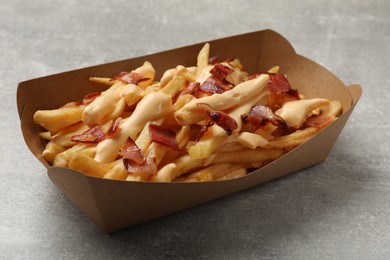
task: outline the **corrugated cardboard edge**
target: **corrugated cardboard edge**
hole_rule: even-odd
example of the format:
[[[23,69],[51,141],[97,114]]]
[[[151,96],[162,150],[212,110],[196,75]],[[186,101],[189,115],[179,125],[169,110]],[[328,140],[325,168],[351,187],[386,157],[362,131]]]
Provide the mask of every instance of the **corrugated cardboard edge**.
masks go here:
[[[293,86],[302,80],[302,72],[318,74],[318,84],[325,84],[329,79],[335,86],[335,93],[326,92],[325,86],[320,86],[322,93],[316,91],[305,93],[309,97],[314,96],[343,97],[344,113],[338,120],[326,128],[309,141],[272,163],[242,178],[230,181],[201,183],[151,183],[143,182],[139,183],[105,180],[89,177],[69,169],[55,167],[49,168],[48,173],[50,179],[88,216],[105,232],[113,232],[140,223],[176,212],[231,193],[269,181],[310,166],[325,160],[352,111],[361,93],[361,88],[357,86],[350,87],[351,94],[346,95],[347,89],[342,82],[329,72],[317,64],[295,53],[291,45],[281,36],[273,31],[267,30],[213,41],[209,41],[218,51],[223,50],[224,44],[228,42],[235,48],[242,48],[241,43],[245,40],[249,48],[236,57],[249,56],[260,46],[275,38],[275,45],[269,45],[258,53],[255,63],[249,65],[251,71],[263,71],[274,65],[281,65],[283,72],[287,73]],[[48,168],[48,164],[40,157],[43,145],[36,133],[39,131],[32,121],[32,116],[36,109],[51,108],[58,107],[65,100],[73,100],[72,97],[79,96],[96,90],[96,86],[86,86],[75,90],[81,93],[64,93],[65,97],[41,101],[39,107],[34,107],[34,102],[44,94],[48,96],[58,95],[57,90],[67,86],[60,79],[70,77],[81,81],[73,83],[84,84],[85,79],[92,75],[112,75],[121,70],[124,66],[130,67],[146,60],[153,60],[154,55],[165,57],[172,54],[191,52],[190,56],[197,52],[203,43],[198,44],[161,53],[92,67],[45,77],[38,79],[20,83],[18,90],[18,108],[22,123],[22,130],[27,144],[36,157]],[[274,57],[271,52],[273,48],[281,52]],[[175,60],[173,65],[163,63],[167,68],[177,64]],[[36,82],[41,83],[36,89],[32,89]],[[161,60],[157,57],[157,64],[162,64]],[[317,146],[321,144],[320,153]],[[227,47],[227,53],[232,49]],[[110,71],[104,71],[108,67]],[[305,82],[306,86],[311,83]],[[309,85],[304,88],[309,89]]]

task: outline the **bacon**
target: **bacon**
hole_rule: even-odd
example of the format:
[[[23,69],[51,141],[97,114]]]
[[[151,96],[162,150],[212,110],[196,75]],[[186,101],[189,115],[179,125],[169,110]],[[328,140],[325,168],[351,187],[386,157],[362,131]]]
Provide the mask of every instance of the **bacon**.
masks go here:
[[[225,130],[228,135],[231,135],[232,133],[238,126],[236,121],[226,113],[222,111],[218,111],[213,109],[212,107],[207,104],[203,103],[197,103],[197,106],[205,112],[209,116],[212,121]]]
[[[213,124],[214,126],[214,122],[211,120],[209,120],[207,124],[202,126],[200,130],[195,139],[196,142],[200,140],[204,135],[207,132],[208,128],[212,126]]]
[[[250,123],[256,127],[260,127],[270,123],[274,125],[279,127],[280,126],[284,128],[288,128],[289,127],[287,123],[279,116],[274,114],[272,110],[268,107],[260,105],[255,105],[257,106],[252,107],[249,113],[241,115],[241,117],[242,121],[246,124]]]
[[[266,106],[270,107],[272,111],[275,111],[280,108],[287,102],[296,100],[300,100],[299,94],[297,90],[291,89],[287,92],[270,92],[268,97],[268,101],[266,105]]]
[[[120,121],[121,123],[122,118],[120,117],[117,118],[117,119],[113,121],[109,129],[108,128],[107,136],[110,136],[114,134],[118,128]]]
[[[200,87],[200,91],[207,93],[219,94],[231,89],[232,89],[232,86],[229,84],[227,84],[217,78],[213,77],[215,76],[211,76],[205,80]]]
[[[151,174],[157,174],[157,166],[154,159],[146,157],[144,155],[138,146],[134,142],[129,136],[128,138],[119,151],[118,154],[123,157],[123,163],[128,172],[134,175],[144,177],[144,179]]]
[[[288,92],[291,88],[291,87],[289,83],[285,74],[270,74],[269,72],[270,79],[267,86],[268,86],[268,89],[272,92]]]
[[[149,129],[151,140],[155,142],[171,148],[172,149],[176,151],[180,150],[179,146],[176,140],[176,134],[173,130],[161,127],[161,126],[154,124],[149,124]]]
[[[227,66],[223,65],[219,63],[218,63],[209,71],[214,77],[221,81],[225,79],[228,75],[234,72],[234,70]]]
[[[95,92],[85,95],[81,102],[83,105],[87,105],[94,101],[95,99],[101,95],[101,92]]]
[[[133,72],[120,72],[120,73],[112,78],[111,81],[118,80],[120,80],[126,83],[133,84],[137,84],[143,81],[149,80],[150,79],[143,76],[139,73]]]
[[[219,59],[217,55],[209,57],[208,62],[209,65],[213,65],[217,63],[219,63]]]
[[[200,83],[196,82],[190,82],[185,89],[181,92],[179,96],[187,94],[190,94],[197,98],[199,97],[200,89]]]
[[[130,160],[138,164],[144,163],[146,159],[139,147],[138,147],[130,137],[128,137],[126,141],[121,148],[118,153],[118,154],[124,158],[124,160]]]
[[[332,123],[333,119],[332,117],[324,115],[314,115],[306,119],[303,125],[305,127],[311,127],[322,128]]]
[[[103,140],[105,139],[105,134],[99,125],[96,126],[91,128],[84,132],[80,134],[71,136],[71,141],[75,142],[88,143],[98,143]]]
[[[157,166],[155,160],[152,158],[146,158],[144,162],[140,163],[137,163],[129,159],[123,159],[123,163],[128,172],[132,174],[132,175],[144,177],[142,178],[146,180],[149,175],[157,174]]]

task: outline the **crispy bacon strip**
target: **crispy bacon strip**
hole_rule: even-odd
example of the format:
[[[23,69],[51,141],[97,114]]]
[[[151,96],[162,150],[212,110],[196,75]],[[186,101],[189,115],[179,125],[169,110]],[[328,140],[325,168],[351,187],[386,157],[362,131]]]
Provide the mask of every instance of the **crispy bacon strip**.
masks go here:
[[[252,107],[249,113],[241,115],[242,121],[246,124],[250,123],[256,127],[260,127],[265,125],[268,123],[270,123],[276,126],[280,126],[284,128],[288,128],[289,127],[287,123],[279,116],[274,114],[270,108],[266,106],[259,105],[255,105],[257,106]]]
[[[230,74],[234,72],[234,70],[227,66],[223,65],[219,63],[218,63],[209,71],[214,77],[222,81],[223,80]]]
[[[94,101],[95,99],[101,95],[101,92],[95,92],[85,95],[81,102],[82,104],[87,105]]]
[[[84,132],[80,134],[71,136],[71,141],[75,142],[88,143],[98,143],[103,140],[105,139],[105,134],[99,125],[95,125],[97,126],[91,128]]]
[[[212,75],[203,82],[200,86],[200,91],[207,93],[221,93],[225,92],[225,91],[233,88],[234,87],[225,80],[228,75],[234,72],[234,70],[227,66],[218,63],[209,71]]]
[[[179,146],[176,140],[176,134],[173,130],[161,127],[160,125],[152,124],[150,124],[149,127],[150,136],[152,141],[153,141],[171,148],[172,149],[176,151],[180,150]]]
[[[144,162],[145,162],[146,159],[139,147],[138,147],[130,137],[128,137],[126,141],[121,148],[118,153],[118,154],[124,158],[124,162],[126,160],[130,160],[135,162],[136,164],[140,164]]]
[[[214,56],[209,57],[208,62],[209,65],[213,65],[219,63],[219,59],[218,55],[214,55]]]
[[[297,90],[291,89],[287,92],[270,92],[268,97],[268,101],[266,105],[266,106],[270,107],[272,111],[275,111],[280,108],[287,102],[296,100],[300,100],[299,94]]]
[[[219,94],[231,89],[232,89],[232,85],[225,83],[225,81],[220,80],[217,78],[213,76],[211,76],[205,80],[200,86],[200,91],[207,93]]]
[[[108,128],[107,136],[110,136],[114,134],[118,128],[119,127],[119,123],[120,123],[122,119],[123,118],[119,117],[117,119],[113,121],[109,129]]]
[[[291,88],[291,87],[287,79],[287,76],[284,74],[269,74],[270,78],[270,79],[267,86],[268,86],[268,89],[272,92],[288,92]]]
[[[212,120],[209,120],[207,124],[202,126],[200,130],[195,139],[196,142],[200,140],[207,131],[209,127],[210,127],[215,124],[214,123]]]
[[[147,179],[148,175],[153,175],[157,173],[157,166],[155,160],[152,158],[146,158],[146,160],[145,161],[141,163],[137,163],[131,160],[127,159],[123,159],[124,166],[127,170],[127,171],[133,175],[143,177],[143,179]]]
[[[187,86],[179,95],[179,96],[187,94],[190,94],[197,98],[199,97],[200,89],[200,83],[196,82],[190,82]]]
[[[324,115],[314,115],[306,119],[303,125],[305,127],[311,127],[322,128],[332,123],[333,119],[332,117]]]
[[[150,79],[143,76],[139,73],[133,72],[127,72],[123,71],[125,72],[121,72],[117,75],[112,78],[111,81],[118,80],[120,80],[126,83],[133,84],[137,84],[143,81],[149,80]]]
[[[213,109],[212,107],[207,104],[203,103],[197,103],[197,106],[205,112],[209,116],[212,121],[225,130],[228,135],[231,135],[232,133],[238,126],[236,121],[226,113],[222,111],[218,111]]]

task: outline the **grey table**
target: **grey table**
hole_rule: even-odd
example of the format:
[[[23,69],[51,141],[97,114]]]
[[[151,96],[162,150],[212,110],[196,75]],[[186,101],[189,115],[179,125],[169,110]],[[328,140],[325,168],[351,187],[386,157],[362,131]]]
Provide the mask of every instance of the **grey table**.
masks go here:
[[[0,259],[55,259],[152,258],[263,259],[390,259],[390,193],[389,158],[390,120],[388,103],[390,99],[389,47],[390,43],[390,1],[335,1],[212,1],[101,1],[34,1],[0,0],[0,177]],[[359,83],[364,87],[364,95],[326,162],[281,179],[154,221],[111,235],[102,234],[47,178],[44,167],[30,154],[21,136],[15,101],[17,83],[24,80],[101,63],[123,59],[203,41],[257,30],[272,28],[288,38],[298,52],[320,63],[338,75],[346,84]]]

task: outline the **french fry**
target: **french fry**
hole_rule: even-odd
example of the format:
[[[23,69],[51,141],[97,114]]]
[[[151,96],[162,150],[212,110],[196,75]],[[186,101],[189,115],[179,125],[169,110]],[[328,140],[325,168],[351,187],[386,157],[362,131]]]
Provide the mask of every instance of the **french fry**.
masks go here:
[[[135,144],[140,148],[143,153],[147,153],[146,152],[148,148],[151,143],[150,133],[149,128],[150,122],[149,122],[147,123],[146,123],[143,129],[136,140],[135,139]]]
[[[69,147],[75,145],[75,141],[74,143],[70,138],[74,135],[80,134],[88,129],[88,127],[80,122],[74,125],[65,128],[53,137],[52,141],[58,145],[64,147]]]
[[[118,81],[112,80],[110,79],[112,78],[100,77],[89,77],[89,79],[92,83],[93,82],[104,84],[110,86],[111,86],[117,82]]]
[[[265,146],[268,148],[277,148],[289,150],[303,143],[318,132],[320,129],[313,127],[309,127],[304,129],[298,130],[288,135],[277,138],[268,142],[269,143]]]
[[[197,63],[196,76],[200,75],[204,68],[208,66],[208,62],[210,51],[210,46],[207,42],[200,51],[197,58]]]
[[[107,166],[96,161],[85,152],[81,151],[79,151],[73,155],[69,162],[69,168],[77,170],[82,172],[87,175],[95,177],[103,178],[109,169]]]
[[[340,115],[342,108],[341,103],[338,101],[330,101],[329,105],[323,108],[322,111],[322,115],[333,117],[336,117]]]
[[[174,104],[174,110],[176,111],[183,107],[186,104],[192,100],[196,98],[193,95],[189,94],[185,94],[180,96],[179,96],[175,103]]]
[[[89,144],[77,143],[79,144],[76,144],[72,147],[56,155],[53,161],[53,166],[64,167],[68,167],[69,162],[71,158],[72,158],[74,154],[84,150],[88,149],[93,145]]]
[[[236,139],[239,144],[248,148],[253,149],[258,148],[256,147],[266,148],[269,142],[267,139],[262,136],[258,134],[246,132],[242,132]]]
[[[152,142],[148,147],[147,151],[145,153],[148,157],[153,158],[154,158],[157,166],[159,166],[165,155],[166,155],[170,148],[168,147],[155,142]]]
[[[183,174],[188,172],[188,171],[197,169],[198,168],[202,167],[203,163],[203,160],[199,159],[191,159],[189,155],[185,155],[175,160],[171,163],[166,165],[159,170],[156,175],[151,178],[152,181],[165,182],[169,182]]]
[[[217,155],[212,162],[213,164],[222,163],[241,163],[262,162],[274,160],[278,158],[285,153],[284,152],[283,149],[278,148],[268,149],[258,148],[256,149],[245,149],[232,152],[221,153]]]
[[[51,132],[52,135],[64,128],[77,123],[81,121],[81,117],[85,106],[80,105],[75,107],[67,107],[51,110],[39,110],[35,112],[34,117],[34,122],[40,125]]]
[[[55,156],[64,151],[65,151],[65,149],[64,147],[57,144],[53,141],[51,141],[47,143],[45,149],[42,153],[42,157],[46,159],[47,161],[52,162],[54,161]]]
[[[174,76],[166,85],[161,91],[170,96],[171,98],[175,96],[179,91],[183,90],[186,86],[186,81],[184,77],[180,76]]]
[[[280,68],[279,66],[276,66],[272,67],[269,71],[268,69],[268,73],[274,74],[278,73],[278,72]]]
[[[177,68],[171,68],[173,69],[169,69],[165,71],[161,79],[160,80],[161,87],[164,88],[173,77],[175,73],[176,69]]]
[[[142,98],[144,94],[144,90],[137,86],[138,85],[131,84],[127,84],[129,85],[124,86],[120,95],[125,97],[126,102],[129,107],[130,107],[139,102]]]
[[[138,86],[144,89],[151,84],[154,80],[155,74],[155,70],[150,62],[146,61],[145,61],[143,65],[140,67],[134,70],[134,72],[139,73],[146,78],[148,78],[148,80],[142,81],[138,83]]]
[[[50,131],[45,131],[47,132],[40,132],[39,135],[42,139],[49,140],[49,141],[53,139],[53,135],[52,137]]]
[[[246,175],[247,171],[247,169],[245,168],[241,168],[234,170],[222,176],[215,180],[220,180],[218,181],[225,180],[229,180],[238,178],[243,176]]]
[[[244,168],[245,170],[245,166],[241,164],[224,163],[220,163],[218,164],[214,164],[202,169],[190,174],[187,178],[195,178],[199,181],[210,181],[218,179],[231,172],[239,169]]]
[[[103,178],[106,179],[121,180],[125,180],[127,177],[128,173],[124,166],[123,161],[123,159],[120,159],[112,163],[109,166],[110,169],[106,172]]]

